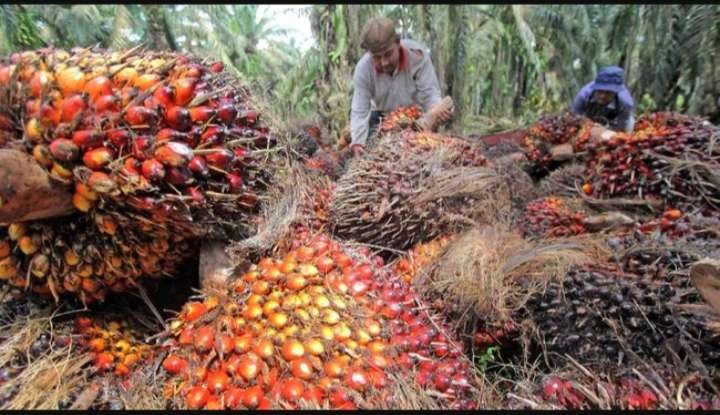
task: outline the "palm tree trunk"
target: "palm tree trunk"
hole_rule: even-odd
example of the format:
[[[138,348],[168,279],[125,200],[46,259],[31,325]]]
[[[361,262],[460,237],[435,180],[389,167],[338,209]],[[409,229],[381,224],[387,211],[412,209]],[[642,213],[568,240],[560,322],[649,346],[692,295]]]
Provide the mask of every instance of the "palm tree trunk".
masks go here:
[[[153,49],[164,50],[170,49],[173,50],[177,50],[177,45],[173,36],[170,30],[164,8],[164,5],[143,5],[147,18],[147,36],[149,43],[149,47]]]
[[[446,75],[446,82],[448,93],[453,99],[455,103],[455,114],[453,120],[453,127],[457,127],[462,125],[463,114],[464,110],[464,93],[465,55],[466,19],[466,7],[463,5],[450,5],[448,11],[448,20],[452,22],[449,39],[452,50],[449,55],[448,65]]]

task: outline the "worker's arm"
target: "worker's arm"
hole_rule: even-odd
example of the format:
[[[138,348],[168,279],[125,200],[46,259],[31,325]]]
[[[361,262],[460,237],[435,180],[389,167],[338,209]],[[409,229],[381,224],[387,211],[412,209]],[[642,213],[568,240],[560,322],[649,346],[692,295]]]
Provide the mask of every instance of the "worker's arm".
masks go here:
[[[365,65],[368,61],[362,60],[356,66],[353,77],[353,95],[351,107],[351,148],[354,146],[365,146],[368,138],[369,126],[371,95],[372,97],[369,75]]]
[[[618,95],[618,100],[620,104],[620,111],[618,116],[614,122],[615,129],[618,131],[623,131],[628,133],[633,131],[634,125],[634,102],[627,88],[623,88]]]
[[[438,79],[428,52],[423,52],[423,57],[420,66],[413,76],[416,83],[416,87],[418,92],[417,98],[422,107],[423,112],[427,112],[441,101],[441,93]],[[416,49],[408,52],[411,53],[420,53]]]
[[[575,97],[571,106],[571,112],[576,115],[584,115],[586,106],[588,102],[591,92],[591,90],[587,84],[579,91]]]

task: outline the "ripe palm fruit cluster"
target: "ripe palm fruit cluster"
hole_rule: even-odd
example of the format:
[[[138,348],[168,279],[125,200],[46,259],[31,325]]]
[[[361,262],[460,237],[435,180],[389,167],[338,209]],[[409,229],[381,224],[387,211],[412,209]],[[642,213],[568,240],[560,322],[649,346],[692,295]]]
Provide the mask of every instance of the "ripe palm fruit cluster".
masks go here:
[[[442,253],[445,246],[453,239],[452,235],[446,235],[434,239],[430,242],[418,244],[409,250],[406,256],[399,258],[394,264],[394,270],[406,284],[411,284],[415,277],[420,271],[424,267],[437,259]]]
[[[612,268],[593,267],[570,270],[562,283],[548,288],[545,292],[530,299],[526,305],[525,316],[533,322],[536,341],[549,351],[568,354],[588,367],[607,365],[622,365],[636,357],[661,362],[671,359],[671,351],[684,359],[694,354],[708,366],[717,365],[720,360],[720,351],[712,345],[712,335],[707,329],[704,317],[682,309],[678,306],[701,302],[695,289],[685,287],[686,283],[675,279],[669,282],[651,275],[638,275],[620,272]]]
[[[218,63],[208,63],[183,54],[134,50],[114,52],[76,48],[70,51],[47,49],[17,53],[0,62],[0,128],[5,146],[24,149],[58,181],[66,184],[78,211],[65,222],[69,227],[58,228],[60,222],[29,222],[23,225],[31,229],[42,229],[16,241],[5,237],[9,230],[2,231],[0,276],[16,285],[29,286],[54,294],[86,292],[86,301],[103,297],[108,288],[123,290],[137,277],[168,275],[181,260],[188,257],[194,237],[244,237],[253,231],[250,216],[257,212],[259,196],[272,174],[274,140],[249,102],[249,92]]]
[[[557,236],[577,235],[585,232],[583,221],[586,215],[581,211],[574,209],[571,203],[566,199],[555,197],[545,197],[527,204],[525,214],[520,223],[520,228],[525,237],[542,238],[553,236]]]
[[[550,152],[550,148],[555,145],[571,143],[576,150],[581,150],[588,139],[592,122],[580,116],[568,112],[560,115],[556,115],[543,117],[534,124],[528,129],[523,143],[526,155],[536,169],[541,169],[546,168],[552,163],[552,157]]]
[[[421,109],[417,106],[410,106],[408,107],[402,107],[393,111],[385,117],[382,121],[379,131],[380,134],[384,134],[401,131],[409,128],[411,129],[415,129],[417,120],[419,120],[422,115]]]
[[[292,241],[293,248],[281,259],[264,258],[239,278],[226,295],[206,296],[204,300],[187,303],[177,318],[169,324],[174,335],[165,345],[170,351],[161,365],[170,376],[165,391],[175,406],[194,409],[248,408],[252,409],[314,407],[348,409],[357,408],[393,407],[393,376],[404,376],[406,381],[436,392],[447,407],[472,408],[469,363],[461,359],[462,350],[431,323],[415,293],[397,277],[386,272],[379,257],[372,257],[366,249],[351,251],[323,235],[311,236],[306,232]]]
[[[452,231],[450,218],[460,218],[473,208],[473,196],[460,191],[447,196],[441,195],[415,200],[421,190],[438,184],[435,179],[453,169],[485,166],[486,160],[478,150],[465,141],[437,134],[416,132],[405,130],[401,133],[384,136],[376,146],[361,158],[353,159],[346,172],[337,182],[330,208],[330,221],[338,237],[404,250],[414,245]],[[443,186],[444,191],[452,190],[451,186]]]
[[[138,340],[141,334],[129,324],[127,320],[123,319],[112,320],[97,318],[87,315],[80,315],[74,319],[74,331],[79,337],[78,343],[81,349],[91,354],[93,369],[99,374],[112,373],[120,378],[125,378],[137,367],[150,359],[154,353],[151,346]]]
[[[685,369],[668,363],[652,363],[642,367],[605,368],[602,373],[582,373],[577,367],[544,377],[541,381],[529,388],[534,395],[533,399],[539,402],[542,406],[549,405],[566,409],[595,409],[599,407],[636,410],[671,409],[720,409],[720,401],[712,386],[708,386],[712,381],[703,375],[688,377]],[[590,394],[594,394],[597,399],[593,399]]]
[[[589,145],[586,160],[586,184],[590,186],[587,193],[597,198],[625,197],[630,198],[652,198],[662,200],[666,205],[678,208],[699,208],[705,212],[716,211],[720,206],[720,191],[714,181],[714,173],[720,166],[720,158],[713,149],[714,138],[718,133],[718,128],[695,117],[681,116],[670,113],[655,113],[638,121],[639,125],[632,134],[619,133],[609,140]]]
[[[122,226],[127,217],[98,212],[94,216],[84,215],[11,224],[6,228],[0,228],[0,279],[12,286],[31,290],[45,296],[53,296],[57,302],[59,295],[67,294],[75,296],[86,303],[105,299],[108,292],[122,292],[132,288],[140,277],[158,278],[172,275],[185,259],[196,254],[197,250],[195,243],[176,234],[165,232],[146,233],[134,226]]]
[[[273,140],[258,118],[258,113],[248,105],[248,92],[224,71],[221,63],[208,64],[196,58],[180,54],[132,50],[125,52],[78,49],[70,50],[41,49],[11,55],[9,61],[0,65],[0,88],[3,92],[2,113],[6,134],[21,140],[28,152],[58,180],[75,186],[74,203],[80,212],[93,212],[95,208],[109,208],[142,218],[160,228],[175,228],[183,234],[200,234],[237,230],[238,225],[221,224],[217,216],[240,218],[255,207],[258,190],[263,187],[264,165],[268,155],[262,152]]]

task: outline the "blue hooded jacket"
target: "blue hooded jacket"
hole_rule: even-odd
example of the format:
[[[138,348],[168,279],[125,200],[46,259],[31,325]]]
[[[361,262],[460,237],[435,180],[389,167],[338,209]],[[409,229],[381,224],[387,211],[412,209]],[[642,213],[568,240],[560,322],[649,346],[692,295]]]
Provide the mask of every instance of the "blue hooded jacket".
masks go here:
[[[632,127],[634,111],[634,101],[624,82],[624,72],[622,68],[615,66],[600,68],[594,81],[587,84],[580,90],[573,101],[571,110],[574,114],[586,116],[597,122],[606,122],[611,129],[618,131],[626,131]],[[606,105],[601,105],[594,100],[594,92],[600,90],[614,92],[617,97]]]

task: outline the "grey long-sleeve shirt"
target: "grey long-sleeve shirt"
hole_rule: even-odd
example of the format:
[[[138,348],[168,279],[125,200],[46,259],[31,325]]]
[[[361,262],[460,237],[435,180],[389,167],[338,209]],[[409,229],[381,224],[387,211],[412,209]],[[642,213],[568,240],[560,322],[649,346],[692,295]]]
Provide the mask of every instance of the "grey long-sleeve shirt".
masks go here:
[[[351,144],[365,145],[368,137],[370,112],[374,110],[388,112],[404,106],[419,104],[425,113],[441,100],[441,96],[439,82],[431,61],[429,50],[417,42],[407,39],[403,39],[399,42],[402,47],[400,62],[394,74],[390,75],[377,70],[373,63],[371,54],[367,51],[356,65],[353,78],[354,89],[351,110]]]

